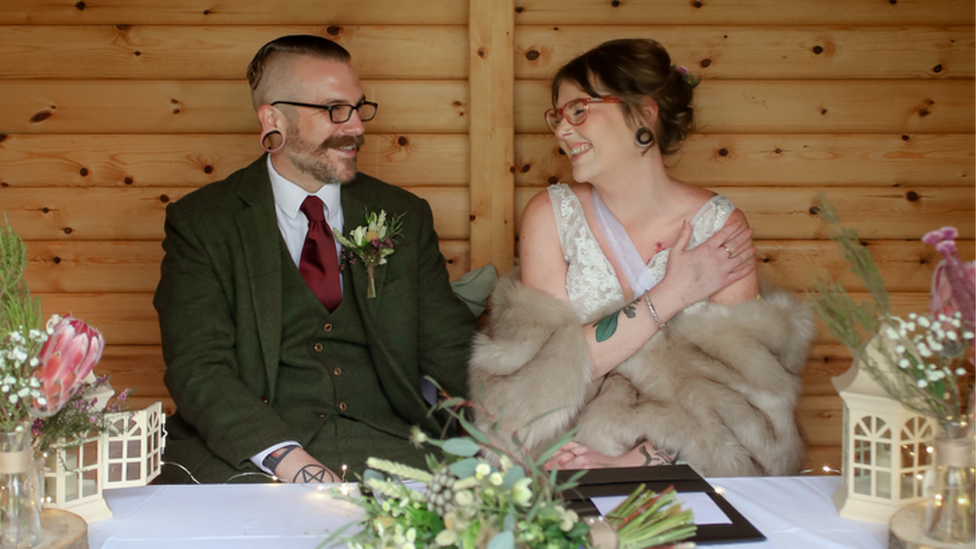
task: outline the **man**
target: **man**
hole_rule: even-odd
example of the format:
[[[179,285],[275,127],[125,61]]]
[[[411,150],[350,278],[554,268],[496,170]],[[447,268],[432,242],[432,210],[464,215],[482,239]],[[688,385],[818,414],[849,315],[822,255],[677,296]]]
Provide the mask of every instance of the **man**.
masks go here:
[[[376,104],[367,101],[346,49],[317,36],[285,36],[262,47],[247,69],[253,100],[262,129],[262,146],[270,153],[222,181],[205,186],[168,207],[161,280],[153,302],[159,314],[166,370],[165,382],[179,410],[169,420],[165,462],[178,464],[200,482],[225,482],[232,478],[267,480],[267,475],[241,475],[262,471],[286,482],[335,481],[343,465],[362,471],[366,457],[374,455],[421,465],[423,455],[407,441],[412,424],[438,436],[443,425],[428,415],[420,384],[423,375],[433,376],[450,394],[465,395],[469,342],[476,325],[472,313],[452,294],[428,203],[414,195],[357,172],[357,152],[363,141],[364,122],[376,115]],[[402,217],[402,234],[393,241],[393,253],[373,273],[376,297],[368,296],[370,280],[363,262],[341,253],[330,229],[346,234],[365,223],[364,214],[381,212]],[[190,480],[177,467],[167,467],[169,481]]]

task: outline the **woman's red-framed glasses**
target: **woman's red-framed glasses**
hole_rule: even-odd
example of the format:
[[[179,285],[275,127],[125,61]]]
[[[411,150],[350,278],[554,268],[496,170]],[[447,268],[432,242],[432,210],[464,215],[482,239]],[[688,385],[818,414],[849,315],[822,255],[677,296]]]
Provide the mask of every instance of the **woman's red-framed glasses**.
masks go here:
[[[545,116],[547,124],[551,131],[555,132],[561,122],[562,118],[566,120],[573,126],[577,126],[585,122],[587,117],[588,107],[590,103],[621,103],[622,99],[611,96],[601,96],[603,97],[582,98],[571,101],[567,103],[560,109],[550,109],[546,111]]]

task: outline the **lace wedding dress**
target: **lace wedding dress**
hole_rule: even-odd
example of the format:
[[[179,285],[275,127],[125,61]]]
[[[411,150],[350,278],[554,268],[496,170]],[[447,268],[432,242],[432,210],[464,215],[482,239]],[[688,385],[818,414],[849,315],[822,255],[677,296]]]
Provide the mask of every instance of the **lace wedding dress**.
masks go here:
[[[605,255],[587,223],[580,201],[568,185],[560,183],[547,187],[554,210],[564,257],[568,265],[566,288],[571,305],[583,323],[592,322],[624,306],[624,293],[614,269]],[[724,225],[735,206],[728,198],[722,195],[715,195],[705,203],[691,220],[693,232],[688,249],[694,248],[709,238]],[[646,265],[655,281],[660,281],[664,276],[670,249],[665,249],[655,254]],[[701,306],[704,301],[689,306],[686,310]]]

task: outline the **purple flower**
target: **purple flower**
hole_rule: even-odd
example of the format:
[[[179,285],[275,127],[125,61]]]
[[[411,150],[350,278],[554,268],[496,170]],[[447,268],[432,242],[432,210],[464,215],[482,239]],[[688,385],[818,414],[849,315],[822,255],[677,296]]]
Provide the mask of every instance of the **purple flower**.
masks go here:
[[[954,239],[958,236],[958,231],[953,227],[948,226],[928,233],[923,237],[923,241],[934,246],[943,258],[935,267],[932,280],[930,309],[933,317],[937,318],[940,313],[950,318],[957,311],[961,314],[968,328],[972,330],[976,320],[976,266],[975,262],[963,263],[959,257]]]
[[[55,414],[75,393],[101,357],[104,346],[104,339],[98,330],[69,314],[61,319],[54,327],[53,332],[42,348],[39,355],[40,366],[35,370],[34,375],[41,383],[40,391],[46,402],[42,405],[35,399],[33,408],[35,413],[43,417]]]
[[[679,66],[675,68],[677,72],[683,75],[688,75],[689,71],[686,67],[682,66]]]
[[[953,240],[958,237],[958,232],[956,228],[951,226],[946,226],[937,230],[931,231],[927,233],[922,237],[922,241],[931,245],[935,245],[946,240]]]

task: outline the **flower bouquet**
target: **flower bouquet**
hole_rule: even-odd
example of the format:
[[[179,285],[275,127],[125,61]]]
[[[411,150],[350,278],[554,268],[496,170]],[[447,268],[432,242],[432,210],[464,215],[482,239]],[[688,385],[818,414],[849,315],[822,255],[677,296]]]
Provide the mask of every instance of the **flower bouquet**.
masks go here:
[[[26,245],[8,224],[0,229],[0,546],[30,546],[40,540],[38,475],[34,468],[34,457],[51,448],[62,438],[77,439],[80,445],[86,435],[108,429],[110,424],[104,415],[115,410],[114,405],[106,409],[107,397],[99,404],[97,395],[104,395],[108,379],[95,377],[91,372],[103,353],[104,339],[98,330],[71,316],[54,315],[42,326],[39,299],[32,298],[23,277],[27,262]],[[118,400],[125,400],[126,392]]]
[[[928,536],[941,541],[973,542],[976,525],[973,506],[976,489],[973,449],[973,401],[964,394],[972,393],[974,320],[976,273],[973,262],[963,263],[959,258],[954,240],[958,233],[953,227],[946,227],[926,234],[922,240],[935,246],[943,258],[933,273],[930,312],[912,312],[903,318],[892,313],[884,282],[877,270],[870,252],[860,244],[856,232],[840,226],[836,210],[821,198],[820,213],[832,228],[831,237],[839,246],[852,271],[860,278],[872,296],[872,303],[856,303],[837,282],[818,281],[810,297],[814,307],[832,334],[847,347],[858,364],[894,399],[913,412],[931,418],[941,426],[941,432],[934,446],[935,468],[926,475],[923,494],[930,498],[926,513],[925,531]]]
[[[557,480],[557,470],[543,471],[543,465],[573,436],[570,432],[539,457],[509,455],[497,448],[454,408],[471,405],[460,398],[445,398],[434,408],[446,411],[457,420],[468,436],[438,440],[430,439],[415,426],[411,438],[416,445],[429,444],[440,448],[445,456],[443,461],[427,455],[427,471],[382,459],[370,458],[360,487],[361,497],[342,496],[362,507],[366,514],[359,533],[344,536],[345,527],[332,534],[325,544],[343,542],[353,549],[421,549],[425,548],[496,549],[533,548],[544,549],[575,549],[583,547],[638,549],[673,545],[695,534],[692,511],[681,509],[671,488],[657,495],[640,487],[605,519],[581,519],[560,500],[560,492],[574,488],[585,471],[579,471],[560,484]],[[486,452],[494,457],[487,460]]]

